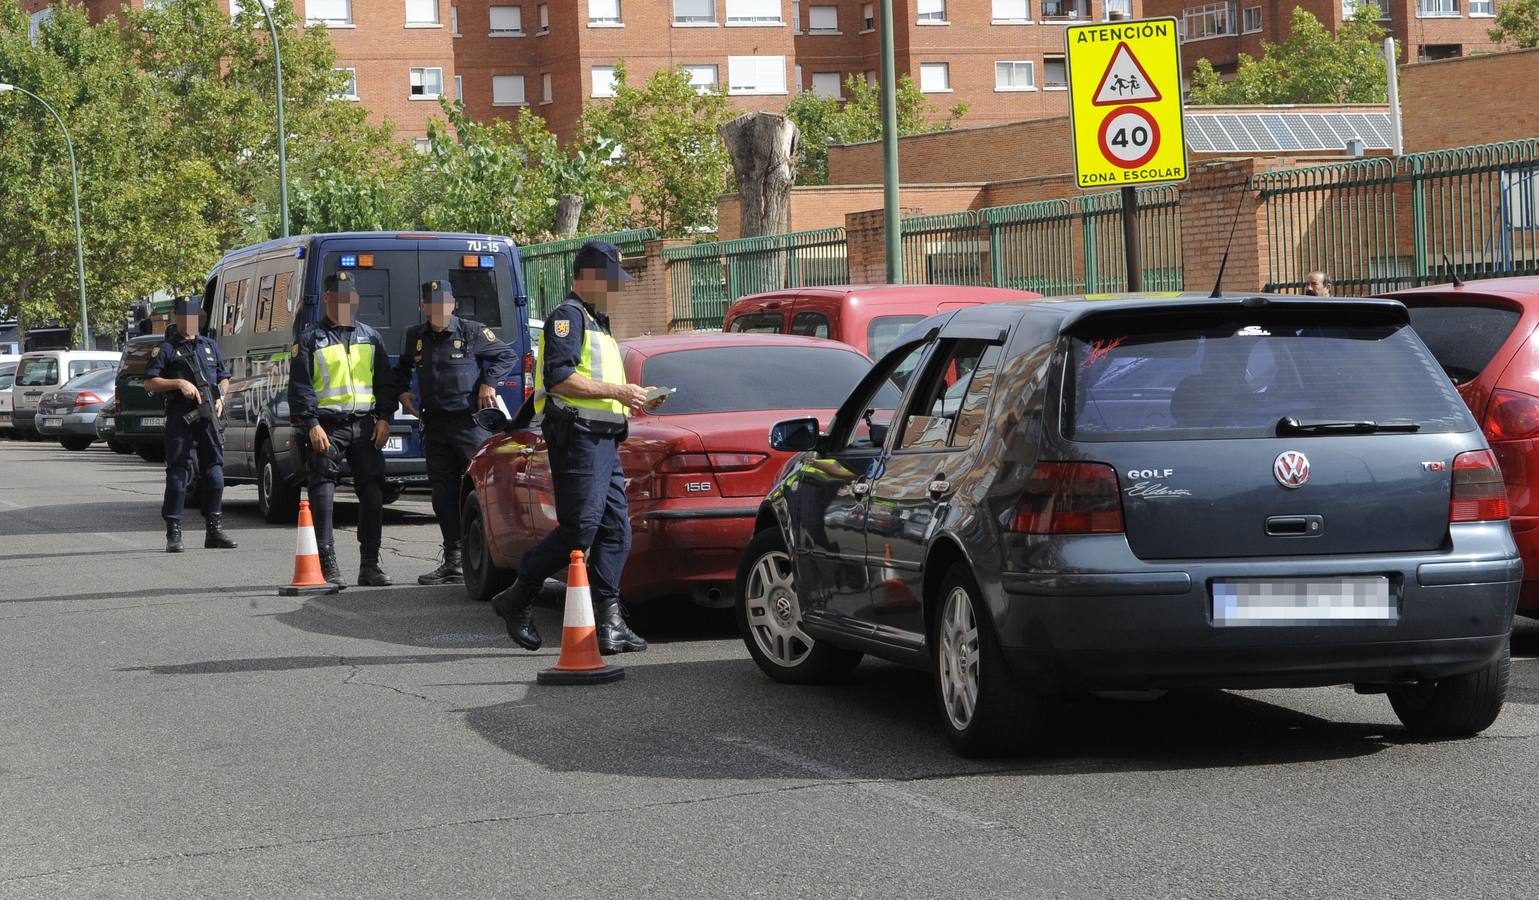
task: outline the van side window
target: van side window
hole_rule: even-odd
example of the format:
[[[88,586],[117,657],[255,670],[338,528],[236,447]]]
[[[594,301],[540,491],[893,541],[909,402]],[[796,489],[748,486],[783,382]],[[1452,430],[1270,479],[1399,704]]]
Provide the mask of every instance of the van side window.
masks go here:
[[[289,331],[293,320],[293,315],[291,308],[292,299],[289,295],[291,286],[294,282],[293,273],[288,271],[277,273],[273,296],[273,303],[271,316],[267,330],[285,332]]]
[[[271,274],[261,276],[259,280],[257,306],[253,324],[253,330],[259,332],[269,331],[271,322],[273,305],[275,276]]]
[[[828,338],[830,333],[830,325],[826,316],[817,312],[802,312],[795,315],[791,327],[790,334],[822,338]]]
[[[224,293],[224,303],[220,333],[224,335],[233,335],[239,333],[247,317],[246,312],[249,278],[242,278],[237,281],[227,282]]]
[[[777,312],[771,313],[751,313],[740,316],[733,320],[729,329],[733,333],[759,333],[778,334],[783,333],[785,325],[785,315]]]

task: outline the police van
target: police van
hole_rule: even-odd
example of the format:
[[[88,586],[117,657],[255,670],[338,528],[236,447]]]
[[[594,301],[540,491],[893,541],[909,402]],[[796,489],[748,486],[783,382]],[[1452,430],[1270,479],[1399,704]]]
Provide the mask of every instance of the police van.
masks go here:
[[[291,350],[302,330],[324,318],[323,279],[342,270],[351,272],[359,294],[358,319],[378,330],[395,364],[407,329],[421,321],[419,301],[422,282],[447,279],[457,300],[456,315],[484,323],[517,352],[525,365],[496,386],[503,406],[516,412],[532,389],[532,361],[527,306],[517,248],[509,238],[476,234],[367,232],[292,236],[232,251],[218,262],[207,281],[203,300],[208,332],[216,339],[233,375],[221,422],[225,445],[225,483],[257,485],[260,512],[269,523],[293,523],[304,480],[303,466],[290,424],[287,396]],[[386,448],[386,502],[394,501],[405,487],[428,481],[420,425],[412,415],[397,413]]]

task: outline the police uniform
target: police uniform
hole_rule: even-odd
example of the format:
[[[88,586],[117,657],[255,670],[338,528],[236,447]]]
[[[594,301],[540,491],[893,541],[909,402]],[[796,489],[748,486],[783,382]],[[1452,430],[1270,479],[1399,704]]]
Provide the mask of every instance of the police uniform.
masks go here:
[[[325,431],[330,446],[324,453],[311,446],[307,452],[308,492],[322,568],[328,581],[343,585],[333,543],[333,501],[342,461],[347,461],[360,506],[357,530],[360,547],[360,586],[386,586],[391,583],[379,566],[383,514],[384,460],[382,451],[372,443],[376,421],[390,422],[398,405],[386,347],[377,331],[361,321],[342,327],[327,317],[305,330],[291,351],[289,399],[291,424],[301,439],[318,423]],[[346,272],[328,278],[328,292],[334,280],[339,293],[357,298]]]
[[[538,649],[541,641],[532,621],[532,604],[545,580],[566,568],[572,550],[584,550],[597,616],[600,650],[607,653],[645,649],[647,643],[629,630],[620,611],[619,584],[631,543],[631,531],[618,445],[627,435],[628,408],[616,400],[561,397],[546,390],[577,373],[597,383],[627,384],[620,348],[610,333],[608,318],[588,305],[574,292],[546,318],[540,340],[533,402],[549,455],[558,526],[521,558],[516,583],[494,599],[494,610],[507,621],[510,637],[527,649]],[[619,266],[619,251],[611,245],[590,242],[580,250],[573,268],[603,269],[612,284],[630,279]]]
[[[518,360],[515,351],[486,326],[469,319],[451,316],[444,331],[436,331],[429,321],[409,328],[395,370],[395,382],[403,395],[408,390],[414,370],[418,380],[418,407],[424,435],[427,469],[432,488],[432,503],[443,540],[444,562],[435,570],[418,578],[420,584],[462,583],[461,532],[458,499],[459,486],[473,455],[490,434],[472,418],[478,407],[478,391],[482,384],[494,388],[513,373]],[[454,302],[446,282],[433,281],[423,285],[423,302]]]
[[[237,545],[222,530],[223,448],[217,421],[206,414],[198,402],[186,398],[179,390],[165,391],[166,416],[165,433],[166,483],[161,513],[167,524],[167,552],[182,552],[181,523],[189,479],[195,459],[202,479],[201,509],[206,525],[205,548],[234,549]],[[232,377],[215,342],[204,335],[183,335],[173,326],[167,331],[166,338],[153,352],[145,371],[146,380],[157,378],[188,381],[201,390],[209,389],[211,401],[220,398],[219,386]],[[176,299],[175,316],[200,315],[200,298],[189,297]]]

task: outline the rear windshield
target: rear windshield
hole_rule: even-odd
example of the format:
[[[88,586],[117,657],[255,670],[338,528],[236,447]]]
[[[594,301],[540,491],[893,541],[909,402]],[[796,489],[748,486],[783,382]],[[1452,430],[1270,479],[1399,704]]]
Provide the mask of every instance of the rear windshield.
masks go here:
[[[1476,378],[1490,362],[1521,319],[1520,310],[1485,306],[1439,306],[1411,307],[1410,318],[1413,327],[1447,374],[1457,384],[1463,384]]]
[[[15,383],[20,386],[45,386],[57,383],[58,379],[58,360],[52,357],[23,360],[19,368]]]
[[[870,362],[859,353],[832,345],[826,348],[757,346],[749,348],[724,347],[678,350],[648,358],[643,365],[642,384],[679,389],[654,413],[660,416],[753,410],[836,409],[870,368]]]
[[[1143,441],[1274,437],[1279,419],[1292,416],[1303,422],[1416,422],[1424,434],[1467,430],[1474,426],[1452,385],[1407,326],[1375,312],[1334,312],[1328,318],[1313,310],[1246,312],[1241,316],[1204,314],[1160,318],[1146,326],[1128,318],[1094,324],[1072,335],[1065,384],[1064,435],[1078,441]]]
[[[492,256],[498,268],[467,268],[463,265],[465,253],[447,251],[381,250],[370,253],[349,251],[327,253],[324,270],[327,275],[338,271],[344,258],[352,264],[362,256],[371,257],[372,266],[348,268],[356,283],[360,301],[358,313],[360,320],[379,330],[404,329],[422,321],[420,310],[421,284],[433,280],[448,280],[456,301],[455,315],[495,328],[502,326],[501,297],[513,289],[506,259],[500,255]]]
[[[72,379],[63,386],[62,390],[97,390],[112,387],[116,377],[116,370],[102,367]]]
[[[898,340],[910,327],[925,317],[917,315],[892,315],[873,318],[869,323],[867,339],[867,351],[872,359],[879,360]]]

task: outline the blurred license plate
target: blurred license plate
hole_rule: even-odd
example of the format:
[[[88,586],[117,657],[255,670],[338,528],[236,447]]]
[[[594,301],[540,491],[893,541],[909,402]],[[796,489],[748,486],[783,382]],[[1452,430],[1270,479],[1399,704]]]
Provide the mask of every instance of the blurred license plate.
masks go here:
[[[141,419],[141,427],[165,427],[165,417],[146,417]]]
[[[1398,618],[1398,605],[1391,592],[1388,578],[1381,576],[1301,579],[1244,579],[1218,580],[1213,583],[1213,623],[1218,626],[1273,626],[1376,622],[1393,624]]]
[[[385,447],[383,448],[385,452],[399,453],[404,451],[404,437],[400,436],[389,436],[387,440]]]
[[[61,427],[63,423],[63,419],[58,417],[44,417],[42,423],[44,427]]]

